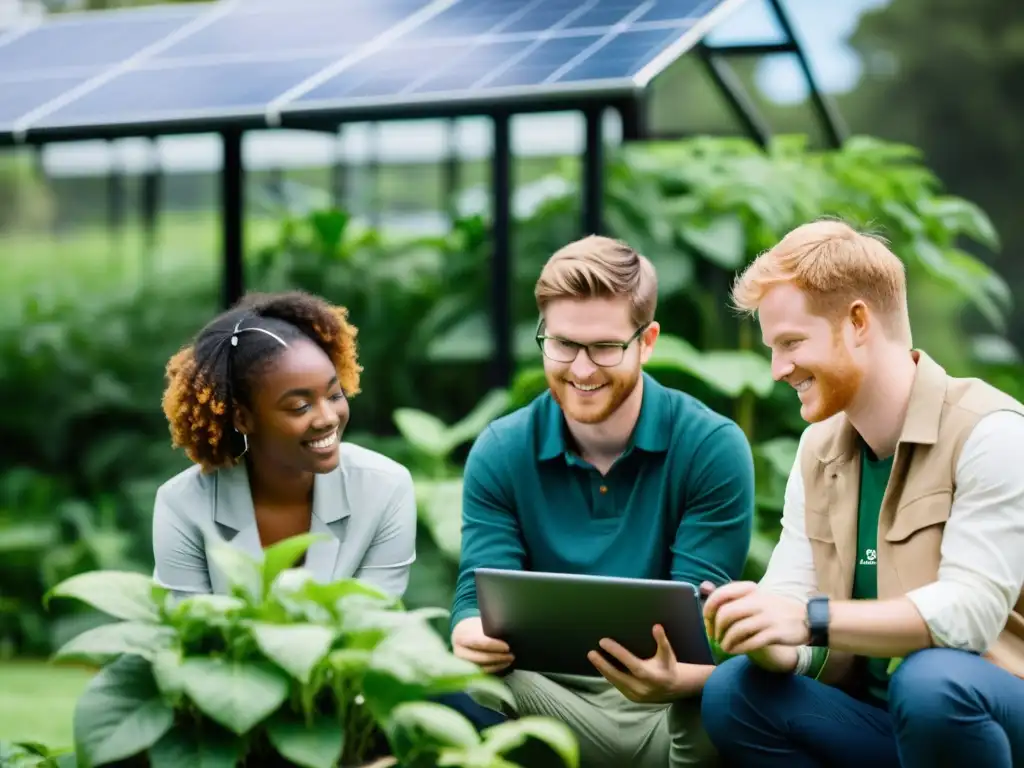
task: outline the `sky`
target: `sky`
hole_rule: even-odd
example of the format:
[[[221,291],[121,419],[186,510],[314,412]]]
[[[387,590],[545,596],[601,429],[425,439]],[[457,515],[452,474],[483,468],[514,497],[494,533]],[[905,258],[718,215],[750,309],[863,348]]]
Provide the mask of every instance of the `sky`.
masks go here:
[[[787,11],[821,88],[827,92],[837,94],[846,92],[855,87],[861,73],[861,63],[858,56],[846,43],[862,13],[889,5],[889,0],[783,0],[783,6]],[[705,39],[710,45],[773,42],[784,41],[767,0],[747,0]],[[773,101],[789,104],[802,102],[809,94],[806,82],[792,57],[769,57],[762,62],[757,73],[757,86]]]

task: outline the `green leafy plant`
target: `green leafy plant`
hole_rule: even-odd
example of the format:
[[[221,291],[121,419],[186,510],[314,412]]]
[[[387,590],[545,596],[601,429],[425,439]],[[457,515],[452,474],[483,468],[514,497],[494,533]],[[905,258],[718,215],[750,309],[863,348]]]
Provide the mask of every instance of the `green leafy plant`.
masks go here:
[[[690,392],[736,420],[752,443],[757,472],[758,521],[748,574],[757,578],[778,538],[784,480],[795,456],[796,436],[803,427],[792,395],[774,384],[763,349],[755,341],[756,325],[729,310],[729,289],[735,274],[759,253],[775,244],[794,227],[827,216],[842,218],[858,228],[882,235],[906,264],[915,342],[936,355],[951,372],[967,376],[985,370],[1008,381],[1019,378],[1019,360],[986,369],[964,341],[960,313],[971,309],[994,331],[1001,334],[1011,302],[1010,291],[1002,278],[973,251],[996,252],[1000,239],[986,214],[972,202],[946,193],[916,148],[863,136],[851,137],[839,150],[814,150],[803,136],[780,136],[765,151],[747,139],[700,138],[625,146],[611,157],[606,169],[605,214],[609,234],[627,241],[651,259],[659,274],[659,316],[663,332],[648,370],[662,381]],[[565,241],[542,239],[545,232],[564,239],[562,223],[578,216],[578,174],[566,170],[564,190],[547,201],[524,228],[536,234],[529,241],[533,253],[549,254]],[[536,389],[536,375],[523,372],[524,392]]]
[[[75,749],[80,767],[138,763],[156,768],[186,765],[238,766],[294,765],[309,768],[360,766],[373,759],[389,758],[408,768],[438,765],[506,768],[505,753],[529,737],[544,741],[573,768],[578,764],[577,746],[566,726],[534,717],[511,721],[478,735],[462,715],[429,699],[441,694],[467,690],[510,702],[505,685],[452,654],[427,622],[445,611],[434,609],[406,610],[400,602],[359,581],[350,579],[324,584],[313,581],[307,571],[292,567],[318,537],[307,533],[268,547],[261,563],[220,541],[213,546],[210,557],[232,586],[230,594],[177,596],[140,574],[111,571],[86,572],[60,583],[49,596],[77,598],[117,620],[77,635],[57,652],[56,659],[103,665],[77,703],[74,724]]]
[[[464,417],[451,426],[430,413],[410,408],[397,408],[392,417],[400,433],[414,450],[414,475],[420,519],[430,532],[435,543],[446,556],[455,561],[459,558],[461,543],[462,487],[461,469],[452,461],[452,451],[476,438],[493,420],[508,410],[510,400],[508,390],[497,389],[490,392]]]
[[[793,227],[822,215],[838,216],[885,236],[907,265],[915,341],[956,375],[982,377],[1021,398],[1023,394],[1020,356],[1001,335],[1010,296],[992,266],[999,239],[985,213],[970,201],[947,194],[915,148],[854,136],[839,150],[815,151],[801,137],[780,137],[766,151],[743,139],[710,138],[629,144],[609,154],[604,168],[606,233],[624,239],[652,259],[658,271],[661,341],[649,371],[737,420],[752,443],[757,464],[758,533],[751,556],[753,576],[777,539],[784,481],[802,423],[793,393],[770,383],[755,323],[739,320],[728,308],[728,290],[735,272]],[[65,623],[64,611],[43,614],[39,598],[58,580],[91,569],[150,570],[151,512],[156,487],[187,464],[182,454],[171,450],[159,402],[166,359],[219,307],[217,276],[188,264],[180,273],[133,293],[85,291],[58,302],[36,297],[8,302],[0,330],[0,395],[17,404],[0,415],[0,583],[0,654],[49,654],[80,622]],[[342,210],[326,209],[282,220],[278,237],[247,256],[247,284],[256,289],[306,288],[347,307],[356,326],[364,376],[345,438],[382,451],[414,470],[420,492],[420,551],[407,597],[409,605],[443,605],[450,596],[459,542],[462,444],[450,449],[452,431],[486,394],[485,372],[494,350],[488,323],[492,226],[487,217],[465,216],[440,237],[396,238],[393,233],[368,230]],[[580,235],[579,165],[574,157],[533,189],[546,195],[516,222],[512,263],[513,347],[519,374],[509,391],[510,409],[543,389],[532,288],[543,263],[555,250]],[[167,243],[168,251],[195,249],[191,241]]]
[[[76,762],[74,754],[67,750],[53,750],[45,745],[34,742],[16,742],[0,741],[0,767],[5,768],[75,768]]]

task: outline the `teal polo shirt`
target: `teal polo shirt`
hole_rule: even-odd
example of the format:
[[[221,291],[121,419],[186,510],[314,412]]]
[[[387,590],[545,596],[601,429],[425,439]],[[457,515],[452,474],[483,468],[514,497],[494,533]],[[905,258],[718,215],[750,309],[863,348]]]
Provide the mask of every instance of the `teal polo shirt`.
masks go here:
[[[604,476],[572,450],[561,409],[548,391],[526,406],[491,423],[477,438],[468,456],[464,476],[461,559],[452,612],[452,627],[465,617],[479,615],[473,573],[478,567],[685,581],[697,585],[706,580],[719,585],[740,578],[750,546],[754,513],[754,473],[751,447],[737,424],[685,393],[667,388],[644,372],[641,411],[628,447]]]

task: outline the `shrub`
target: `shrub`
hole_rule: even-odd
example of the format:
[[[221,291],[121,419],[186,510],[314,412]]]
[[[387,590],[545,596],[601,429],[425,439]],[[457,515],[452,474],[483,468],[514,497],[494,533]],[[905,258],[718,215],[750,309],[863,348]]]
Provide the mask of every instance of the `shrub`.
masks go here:
[[[267,548],[262,564],[219,540],[211,550],[212,561],[231,583],[231,594],[174,596],[142,574],[104,570],[81,574],[58,584],[51,595],[78,599],[118,620],[82,633],[57,651],[57,658],[103,666],[77,703],[74,724],[75,749],[80,766],[125,765],[176,766],[187,765],[259,766],[292,765],[319,768],[363,765],[372,758],[412,768],[437,765],[506,768],[513,765],[502,756],[531,737],[547,743],[572,768],[578,764],[577,743],[563,724],[531,716],[489,728],[480,735],[462,715],[430,699],[445,692],[474,691],[511,701],[505,685],[452,654],[428,623],[441,609],[406,610],[400,602],[353,578],[323,585],[293,565],[317,537],[306,533]]]

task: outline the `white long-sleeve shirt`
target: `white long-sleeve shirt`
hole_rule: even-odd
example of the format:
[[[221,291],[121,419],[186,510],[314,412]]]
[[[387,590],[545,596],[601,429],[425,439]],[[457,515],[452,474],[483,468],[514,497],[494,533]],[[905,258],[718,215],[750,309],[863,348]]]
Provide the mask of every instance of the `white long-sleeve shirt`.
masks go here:
[[[943,534],[938,580],[906,594],[923,616],[936,645],[984,653],[1002,631],[1024,584],[1024,470],[1020,461],[1024,450],[1024,417],[1016,413],[1000,411],[981,418],[965,443],[955,471],[953,503]],[[781,537],[760,584],[771,591],[805,600],[818,589],[811,547],[805,531],[805,496],[799,457],[804,447],[803,436],[786,486]]]

